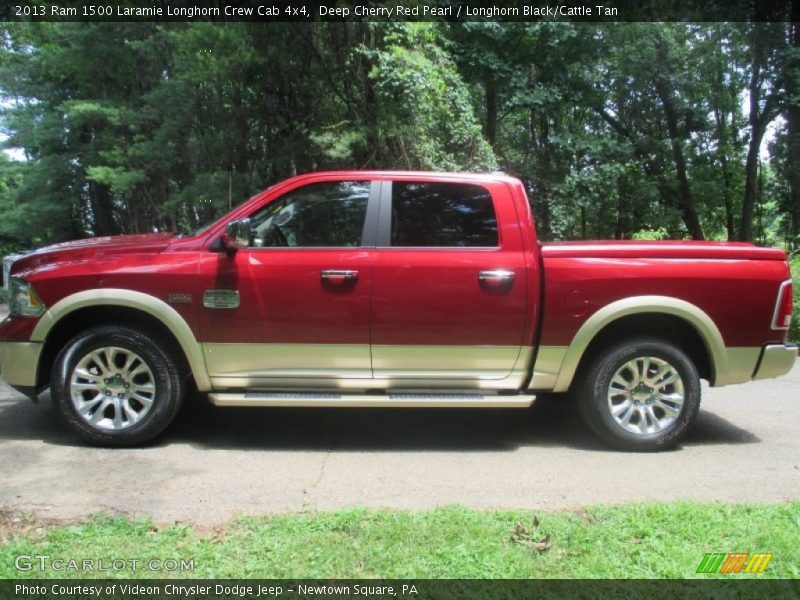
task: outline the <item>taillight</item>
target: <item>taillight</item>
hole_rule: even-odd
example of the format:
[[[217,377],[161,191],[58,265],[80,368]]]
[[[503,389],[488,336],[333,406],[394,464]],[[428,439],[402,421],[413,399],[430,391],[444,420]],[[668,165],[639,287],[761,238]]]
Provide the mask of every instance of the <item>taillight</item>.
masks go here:
[[[793,305],[793,297],[792,280],[787,280],[781,284],[776,301],[772,323],[772,329],[779,330],[788,330],[791,324]]]

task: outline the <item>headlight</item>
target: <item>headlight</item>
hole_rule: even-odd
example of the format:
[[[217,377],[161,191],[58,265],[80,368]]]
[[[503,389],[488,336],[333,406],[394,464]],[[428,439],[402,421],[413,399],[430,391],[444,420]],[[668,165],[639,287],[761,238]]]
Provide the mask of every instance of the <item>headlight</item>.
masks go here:
[[[13,277],[10,278],[9,293],[9,299],[10,313],[15,316],[32,317],[37,317],[41,315],[45,312],[46,308],[37,294],[32,285],[21,279]]]

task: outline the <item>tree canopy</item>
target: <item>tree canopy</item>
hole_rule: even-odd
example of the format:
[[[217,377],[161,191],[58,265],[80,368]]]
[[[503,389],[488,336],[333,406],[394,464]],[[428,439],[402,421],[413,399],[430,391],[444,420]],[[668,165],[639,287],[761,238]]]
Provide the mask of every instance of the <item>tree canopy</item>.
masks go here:
[[[1,122],[7,147],[23,151],[26,161],[0,158],[0,250],[92,235],[196,228],[274,182],[300,172],[332,168],[384,168],[475,171],[502,170],[524,179],[543,239],[612,238],[679,238],[748,240],[795,249],[800,243],[800,55],[798,26],[788,23],[482,23],[47,23],[3,24],[0,60]]]

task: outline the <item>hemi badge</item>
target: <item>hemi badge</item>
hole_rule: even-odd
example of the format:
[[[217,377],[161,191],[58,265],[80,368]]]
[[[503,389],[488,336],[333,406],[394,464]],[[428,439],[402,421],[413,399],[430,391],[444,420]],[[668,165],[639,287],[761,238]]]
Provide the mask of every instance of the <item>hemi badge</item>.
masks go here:
[[[239,307],[240,303],[240,296],[238,290],[205,290],[203,297],[203,306],[207,308],[222,309],[234,309]]]
[[[192,295],[183,293],[172,293],[168,295],[168,302],[174,304],[191,303],[192,299]]]

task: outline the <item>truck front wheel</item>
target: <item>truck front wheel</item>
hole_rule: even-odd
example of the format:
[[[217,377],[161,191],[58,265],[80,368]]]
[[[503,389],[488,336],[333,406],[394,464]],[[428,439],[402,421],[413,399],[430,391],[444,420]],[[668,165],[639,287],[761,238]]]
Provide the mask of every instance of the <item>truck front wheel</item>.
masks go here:
[[[68,342],[55,361],[51,382],[52,397],[59,416],[69,429],[85,441],[96,445],[115,446],[129,446],[143,443],[155,437],[166,428],[178,412],[184,395],[184,384],[175,360],[166,349],[166,345],[141,332],[123,326],[103,325],[86,330]]]
[[[665,449],[677,443],[685,434],[698,412],[701,394],[699,376],[693,363],[680,348],[666,341],[655,338],[637,338],[624,341],[602,351],[590,363],[578,383],[578,399],[582,416],[592,430],[606,442],[620,449],[639,451],[655,451]]]

